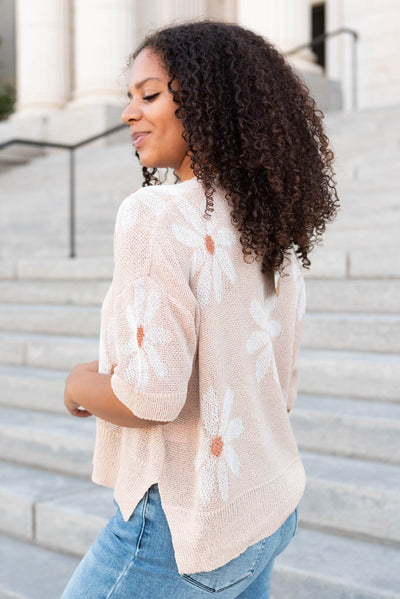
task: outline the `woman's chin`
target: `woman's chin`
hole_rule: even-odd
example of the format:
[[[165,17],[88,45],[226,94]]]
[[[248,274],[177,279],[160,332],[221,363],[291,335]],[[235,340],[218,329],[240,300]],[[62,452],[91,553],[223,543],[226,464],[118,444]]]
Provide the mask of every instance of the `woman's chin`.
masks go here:
[[[140,163],[143,167],[150,168],[170,168],[164,164],[157,161],[152,160],[143,158],[140,155],[139,158]]]

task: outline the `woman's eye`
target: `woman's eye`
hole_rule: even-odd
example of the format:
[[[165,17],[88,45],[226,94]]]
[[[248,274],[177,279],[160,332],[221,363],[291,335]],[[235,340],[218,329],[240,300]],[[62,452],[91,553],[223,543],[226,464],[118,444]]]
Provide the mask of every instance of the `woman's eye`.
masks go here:
[[[159,95],[159,93],[156,93],[156,94],[145,96],[144,95],[143,100],[145,100],[150,101]]]

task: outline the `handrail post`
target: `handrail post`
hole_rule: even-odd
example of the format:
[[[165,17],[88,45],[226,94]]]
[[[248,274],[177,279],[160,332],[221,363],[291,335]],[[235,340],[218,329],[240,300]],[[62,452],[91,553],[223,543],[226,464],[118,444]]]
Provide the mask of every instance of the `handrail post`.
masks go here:
[[[56,143],[44,141],[38,141],[26,139],[11,139],[5,142],[0,142],[0,151],[12,145],[24,145],[38,147],[47,147],[68,150],[70,157],[69,162],[70,166],[69,170],[70,174],[69,186],[70,190],[69,196],[69,237],[70,253],[69,257],[73,258],[76,257],[75,242],[76,235],[75,232],[75,189],[76,185],[75,176],[75,156],[74,151],[92,142],[112,134],[126,127],[126,124],[120,124],[101,133],[86,139],[74,145],[60,143]]]
[[[69,228],[70,232],[70,258],[76,257],[75,246],[75,156],[74,149],[72,146],[69,151],[70,157],[70,208],[69,212],[70,226]]]
[[[353,37],[352,54],[352,72],[353,76],[352,95],[352,100],[353,110],[357,109],[358,102],[357,91],[357,79],[358,75],[357,70],[357,35],[353,33],[352,39]]]

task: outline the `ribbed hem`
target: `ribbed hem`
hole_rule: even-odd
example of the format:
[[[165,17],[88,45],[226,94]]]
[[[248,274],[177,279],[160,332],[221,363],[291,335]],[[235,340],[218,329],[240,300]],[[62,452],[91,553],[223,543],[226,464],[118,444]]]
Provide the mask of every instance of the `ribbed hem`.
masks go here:
[[[300,457],[290,464],[282,475],[263,486],[250,490],[220,510],[212,512],[197,513],[185,510],[178,506],[162,503],[168,522],[176,523],[176,526],[170,526],[177,566],[180,574],[188,574],[203,571],[209,571],[222,566],[242,553],[251,545],[276,532],[298,505],[306,487],[306,474]],[[162,502],[162,483],[158,484]],[[221,544],[221,538],[226,540]]]
[[[121,402],[132,411],[133,414],[140,418],[157,421],[168,422],[175,420],[179,414],[186,400],[186,393],[167,393],[163,394],[153,393],[142,393],[135,390],[132,386],[119,376],[114,373],[111,378],[111,386],[114,393]]]

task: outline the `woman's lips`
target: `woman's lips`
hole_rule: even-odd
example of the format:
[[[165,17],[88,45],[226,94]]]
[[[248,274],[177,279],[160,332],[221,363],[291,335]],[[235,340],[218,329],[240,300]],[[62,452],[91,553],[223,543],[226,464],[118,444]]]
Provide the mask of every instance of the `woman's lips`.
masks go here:
[[[150,134],[148,133],[142,132],[144,133],[139,133],[132,135],[133,143],[136,149],[137,148],[138,148],[146,137]]]

